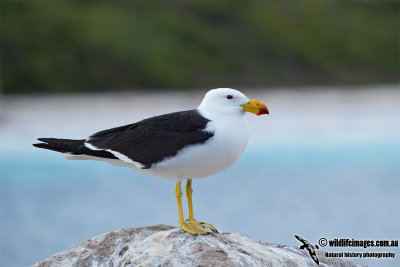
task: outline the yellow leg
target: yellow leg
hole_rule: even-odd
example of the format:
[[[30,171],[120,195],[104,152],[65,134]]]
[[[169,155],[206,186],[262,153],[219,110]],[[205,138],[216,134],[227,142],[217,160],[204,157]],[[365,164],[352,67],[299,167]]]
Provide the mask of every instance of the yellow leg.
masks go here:
[[[187,221],[191,222],[195,221],[195,219],[193,213],[192,197],[192,193],[193,191],[191,186],[192,180],[190,179],[188,179],[186,185],[186,194],[188,205],[188,209],[189,215]]]
[[[182,196],[181,185],[181,181],[178,181],[175,188],[175,193],[177,201],[179,217],[179,221],[178,222],[181,228],[185,231],[194,235],[201,234],[207,234],[207,231],[200,225],[194,224],[189,222],[185,222],[183,210],[182,205]]]
[[[175,193],[178,207],[179,219],[178,223],[180,224],[185,222],[183,210],[182,203],[182,196],[181,185],[181,181],[178,181],[175,188]]]
[[[217,229],[212,225],[204,222],[200,222],[196,221],[194,217],[193,212],[192,196],[193,190],[191,185],[192,183],[192,179],[187,179],[186,190],[186,195],[188,204],[189,216],[187,220],[187,222],[197,225],[201,226],[205,229],[208,229],[212,231],[213,232],[218,233]]]

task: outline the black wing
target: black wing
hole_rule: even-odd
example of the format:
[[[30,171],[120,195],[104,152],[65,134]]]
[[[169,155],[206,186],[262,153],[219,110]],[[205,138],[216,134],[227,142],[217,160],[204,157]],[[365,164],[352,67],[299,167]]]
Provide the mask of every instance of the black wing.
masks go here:
[[[313,247],[308,241],[304,239],[299,236],[295,235],[295,237],[305,245],[308,247],[309,246]]]
[[[319,265],[319,261],[315,253],[312,255],[311,256],[311,252],[310,255],[316,264]]]
[[[111,150],[122,154],[130,159],[143,165],[143,169],[148,169],[153,164],[159,162],[168,157],[176,155],[178,151],[187,146],[197,144],[203,143],[213,136],[213,133],[204,131],[209,120],[205,118],[196,110],[189,110],[162,115],[143,120],[136,123],[120,127],[110,129],[96,133],[89,137],[85,142],[101,150]]]
[[[304,244],[306,240],[305,240],[301,237],[297,235],[295,235],[296,240],[297,239]]]
[[[119,159],[112,154],[106,151],[100,150],[91,150],[84,145],[86,139],[78,140],[65,139],[51,138],[38,138],[42,143],[33,144],[33,146],[40,148],[51,150],[63,153],[69,153],[75,155],[89,155],[98,157],[114,159]]]

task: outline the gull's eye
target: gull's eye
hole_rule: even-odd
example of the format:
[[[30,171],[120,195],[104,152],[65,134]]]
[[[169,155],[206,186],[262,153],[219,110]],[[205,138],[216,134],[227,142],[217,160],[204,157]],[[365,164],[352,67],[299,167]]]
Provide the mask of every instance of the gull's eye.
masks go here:
[[[231,95],[227,95],[226,98],[228,99],[232,99],[235,98]]]

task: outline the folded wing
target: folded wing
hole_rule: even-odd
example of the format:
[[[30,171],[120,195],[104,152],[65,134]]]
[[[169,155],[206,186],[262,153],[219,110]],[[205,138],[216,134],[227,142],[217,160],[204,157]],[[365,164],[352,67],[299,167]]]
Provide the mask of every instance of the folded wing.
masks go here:
[[[85,146],[95,151],[106,151],[126,162],[140,163],[141,168],[146,169],[150,168],[152,164],[162,161],[162,160],[175,155],[183,148],[192,145],[203,143],[213,136],[212,132],[204,131],[209,120],[205,118],[196,110],[189,110],[162,115],[143,120],[136,123],[120,127],[110,129],[96,133],[86,139]]]

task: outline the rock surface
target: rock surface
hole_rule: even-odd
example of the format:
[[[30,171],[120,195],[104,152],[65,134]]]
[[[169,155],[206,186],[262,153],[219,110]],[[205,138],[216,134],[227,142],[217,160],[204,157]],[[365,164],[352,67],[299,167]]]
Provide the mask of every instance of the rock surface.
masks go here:
[[[289,267],[302,266],[316,266],[307,251],[301,250],[296,247],[267,243],[256,242],[243,235],[232,233],[221,233],[202,236],[194,236],[183,231],[179,228],[165,225],[152,226],[124,229],[103,234],[76,246],[67,249],[33,265],[38,267],[61,266],[111,266],[115,267],[136,266],[265,266],[285,266]],[[335,266],[348,267],[361,266],[350,262],[345,262],[338,258],[325,258],[323,252],[317,251],[317,255],[321,266]]]

